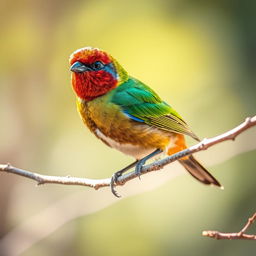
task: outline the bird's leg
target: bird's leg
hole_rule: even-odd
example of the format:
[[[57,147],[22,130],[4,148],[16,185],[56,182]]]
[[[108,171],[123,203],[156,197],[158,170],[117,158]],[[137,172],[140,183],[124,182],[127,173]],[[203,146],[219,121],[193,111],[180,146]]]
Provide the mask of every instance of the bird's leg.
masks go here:
[[[162,153],[164,151],[160,149],[157,149],[151,153],[143,158],[139,160],[138,161],[136,165],[135,170],[136,175],[140,177],[141,171],[141,170],[143,166],[146,162],[148,160],[158,154]]]
[[[127,171],[133,167],[137,164],[139,160],[137,160],[134,162],[122,169],[117,172],[116,172],[112,175],[110,185],[112,193],[117,197],[120,197],[114,188],[114,186],[117,181],[118,177],[120,177],[123,173]]]
[[[137,160],[124,168],[117,172],[112,175],[110,185],[112,193],[117,197],[121,197],[120,196],[116,191],[114,188],[115,184],[117,181],[118,177],[120,177],[123,173],[127,171],[136,165],[135,170],[136,175],[139,176],[140,176],[141,172],[141,170],[143,166],[146,162],[148,160],[156,155],[161,153],[164,152],[160,149],[157,149],[148,155],[143,158],[139,160]]]

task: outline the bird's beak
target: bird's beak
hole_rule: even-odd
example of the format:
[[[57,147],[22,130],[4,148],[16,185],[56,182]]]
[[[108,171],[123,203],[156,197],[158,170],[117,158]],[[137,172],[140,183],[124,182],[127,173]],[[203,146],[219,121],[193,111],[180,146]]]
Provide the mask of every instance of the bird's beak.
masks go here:
[[[84,64],[78,61],[74,63],[73,64],[70,68],[70,71],[77,73],[80,73],[85,72],[91,70],[91,69]]]

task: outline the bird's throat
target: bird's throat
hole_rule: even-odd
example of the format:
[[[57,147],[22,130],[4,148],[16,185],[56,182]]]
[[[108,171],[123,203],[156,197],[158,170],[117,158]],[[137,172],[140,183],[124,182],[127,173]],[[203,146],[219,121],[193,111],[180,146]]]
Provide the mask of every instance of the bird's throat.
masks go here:
[[[107,72],[101,71],[103,72],[99,72],[92,74],[86,72],[77,74],[73,73],[72,76],[72,85],[74,90],[78,97],[84,100],[89,101],[90,101],[109,92],[110,90],[114,89],[117,85],[117,80],[115,79]]]

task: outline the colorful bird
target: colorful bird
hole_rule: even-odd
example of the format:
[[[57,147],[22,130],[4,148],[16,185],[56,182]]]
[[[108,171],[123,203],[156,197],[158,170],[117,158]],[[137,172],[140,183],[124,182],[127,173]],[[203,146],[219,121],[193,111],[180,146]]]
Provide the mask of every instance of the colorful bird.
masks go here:
[[[191,130],[179,114],[169,105],[165,102],[149,87],[138,80],[130,76],[116,60],[109,54],[97,48],[86,47],[76,50],[70,57],[70,62],[72,74],[72,85],[77,97],[77,107],[83,121],[92,132],[107,145],[135,158],[137,160],[123,169],[113,174],[111,181],[111,189],[114,195],[119,197],[114,188],[117,178],[129,169],[135,166],[135,172],[139,177],[142,167],[147,160],[165,151],[169,155],[173,154],[187,148],[184,137],[185,134],[199,141],[199,139]],[[178,160],[192,176],[204,184],[211,184],[221,187],[220,183],[191,155]]]

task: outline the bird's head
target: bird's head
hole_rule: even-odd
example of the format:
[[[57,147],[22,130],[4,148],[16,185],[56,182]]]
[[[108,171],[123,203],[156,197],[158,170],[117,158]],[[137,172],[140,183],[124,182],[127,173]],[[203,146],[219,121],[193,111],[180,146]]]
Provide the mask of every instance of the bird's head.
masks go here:
[[[71,54],[69,62],[71,66],[70,69],[72,72],[72,85],[75,92],[79,98],[89,101],[95,98],[105,94],[127,80],[128,80],[128,74],[119,64],[114,58],[105,52],[96,48],[86,47],[78,50]]]

